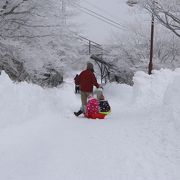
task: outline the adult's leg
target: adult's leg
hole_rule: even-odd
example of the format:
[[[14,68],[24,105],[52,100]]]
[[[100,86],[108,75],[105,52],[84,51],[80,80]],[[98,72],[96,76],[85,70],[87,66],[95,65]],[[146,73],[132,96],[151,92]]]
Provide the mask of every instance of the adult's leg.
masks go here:
[[[77,116],[81,115],[81,114],[86,112],[86,109],[87,99],[90,93],[84,92],[81,91],[81,99],[82,105],[79,111],[78,112],[74,112],[75,116]]]
[[[78,87],[77,85],[77,93],[79,93],[80,89],[79,85]]]
[[[88,96],[92,93],[86,92],[82,92],[81,90],[81,99],[82,105],[81,109],[85,114],[86,110],[87,100]]]
[[[75,84],[75,93],[77,93],[77,89]]]

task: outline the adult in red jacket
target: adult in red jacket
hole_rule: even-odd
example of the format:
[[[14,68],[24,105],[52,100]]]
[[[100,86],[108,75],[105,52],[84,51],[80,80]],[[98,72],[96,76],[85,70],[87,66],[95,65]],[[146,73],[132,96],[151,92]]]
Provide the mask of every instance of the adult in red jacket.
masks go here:
[[[86,109],[87,100],[89,95],[93,92],[93,86],[96,86],[96,88],[99,88],[99,83],[98,85],[97,80],[93,72],[94,72],[93,64],[89,62],[87,64],[87,69],[81,72],[78,78],[78,82],[80,86],[81,94],[81,101],[82,105],[81,109],[77,112],[74,112],[75,115],[78,116],[83,113],[85,113]]]

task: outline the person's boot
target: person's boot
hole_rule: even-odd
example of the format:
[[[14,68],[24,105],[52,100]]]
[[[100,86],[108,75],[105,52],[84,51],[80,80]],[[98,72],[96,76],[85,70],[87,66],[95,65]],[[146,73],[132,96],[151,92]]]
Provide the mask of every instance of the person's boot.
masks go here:
[[[81,115],[83,112],[82,110],[77,111],[79,112],[74,112],[74,115],[77,116]]]

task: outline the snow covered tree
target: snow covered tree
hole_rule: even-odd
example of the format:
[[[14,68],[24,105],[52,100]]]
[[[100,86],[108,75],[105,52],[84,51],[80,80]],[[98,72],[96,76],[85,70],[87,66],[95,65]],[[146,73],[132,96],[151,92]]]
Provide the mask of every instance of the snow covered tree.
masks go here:
[[[180,37],[180,4],[178,0],[139,0],[140,2],[143,6],[146,9],[155,16],[158,21],[164,26],[170,30],[176,35],[179,37]]]
[[[31,26],[28,23],[29,18],[32,16],[32,12],[35,7],[33,5],[30,0],[14,0],[16,1],[10,0],[2,0],[0,3],[0,37],[4,39],[9,38],[20,36],[23,36],[22,31],[21,31],[23,26]]]
[[[175,0],[157,0],[158,4],[156,2],[154,5],[152,0],[126,0],[127,4],[133,8],[128,8],[133,11],[134,19],[128,24],[128,28],[126,32],[117,33],[111,36],[111,45],[108,47],[110,52],[106,57],[109,62],[109,60],[119,68],[119,73],[118,71],[114,72],[115,78],[118,82],[123,82],[131,84],[132,80],[132,74],[138,70],[142,70],[148,72],[149,57],[150,51],[150,26],[151,16],[152,12],[159,22],[158,17],[163,19],[165,24],[156,22],[155,25],[154,52],[153,57],[153,63],[154,69],[167,68],[173,69],[180,66],[180,60],[179,62],[180,54],[180,48],[179,35],[180,31],[178,22],[180,10],[180,4]],[[158,13],[158,8],[162,7],[168,11],[160,11],[160,9]],[[174,33],[169,33],[170,25]],[[174,16],[169,17],[170,11]],[[166,27],[165,21],[169,23]],[[148,14],[146,13],[148,8]],[[168,12],[168,15],[164,14]],[[170,17],[172,18],[170,22]],[[160,25],[163,24],[164,26]],[[141,12],[138,11],[141,10]]]
[[[109,44],[112,43],[106,48],[111,52],[107,55],[104,55],[108,62],[111,61],[115,65],[116,65],[119,70],[114,72],[116,76],[117,81],[125,83],[132,84],[132,79],[134,72],[139,71],[137,70],[148,72],[149,55],[150,45],[150,30],[149,21],[146,22],[139,20],[137,20],[129,26],[129,30],[123,33],[118,33],[112,34]],[[180,60],[179,62],[180,54],[180,43],[177,36],[171,33],[167,32],[170,31],[159,24],[156,24],[155,33],[154,46],[154,50],[153,61],[154,69],[167,68],[173,69],[180,66]],[[115,80],[115,76],[114,78],[113,80]]]
[[[31,79],[31,81],[39,81],[46,73],[45,79],[51,79],[51,74],[57,74],[59,73],[62,77],[64,66],[70,64],[69,67],[70,69],[73,64],[77,64],[76,62],[79,57],[78,55],[81,47],[81,43],[78,40],[76,36],[76,27],[69,19],[75,16],[75,12],[71,6],[72,1],[77,1],[75,0],[71,0],[67,1],[61,0],[38,0],[40,1],[32,0],[4,0],[0,2],[0,43],[1,41],[0,50],[1,58],[0,62],[0,66],[4,68],[1,69],[6,69],[6,72],[11,72],[11,70],[7,69],[10,66],[15,66],[12,60],[15,60],[24,66],[22,71],[29,75],[28,79]],[[19,77],[19,73],[17,73],[12,76],[17,78]],[[13,53],[9,52],[13,49]],[[59,78],[60,81],[63,78]]]

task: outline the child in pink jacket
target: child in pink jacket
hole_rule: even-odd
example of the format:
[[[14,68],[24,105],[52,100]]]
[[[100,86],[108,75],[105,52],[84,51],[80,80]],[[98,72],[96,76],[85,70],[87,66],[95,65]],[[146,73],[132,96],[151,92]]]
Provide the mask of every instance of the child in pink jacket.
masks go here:
[[[102,92],[103,91],[98,91],[97,95],[97,99],[92,96],[90,96],[88,102],[86,106],[86,110],[85,117],[93,119],[104,119],[106,115],[110,113],[110,107],[108,103],[109,102],[105,100],[103,95]]]

